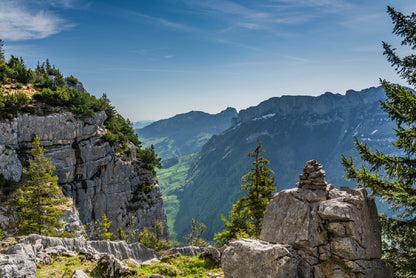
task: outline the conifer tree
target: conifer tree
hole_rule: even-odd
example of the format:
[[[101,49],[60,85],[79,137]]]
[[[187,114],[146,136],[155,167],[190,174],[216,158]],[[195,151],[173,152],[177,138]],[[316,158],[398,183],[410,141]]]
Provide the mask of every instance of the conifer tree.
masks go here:
[[[387,155],[379,151],[373,152],[367,144],[360,143],[355,137],[355,145],[362,160],[372,167],[356,167],[353,158],[342,157],[342,162],[347,173],[346,177],[355,181],[358,186],[369,189],[374,196],[380,197],[389,204],[396,213],[395,217],[380,216],[380,221],[382,225],[383,239],[383,257],[390,261],[394,266],[396,277],[416,277],[416,155],[416,96],[414,92],[402,86],[383,80],[381,82],[387,97],[385,101],[381,102],[381,108],[388,113],[390,119],[396,122],[395,134],[398,139],[392,144],[398,148],[397,153],[402,155]],[[414,49],[416,48],[416,14],[406,16],[388,6],[388,12],[392,19],[394,26],[393,33],[403,38],[402,45],[407,45]],[[401,58],[396,54],[396,49],[383,41],[384,53],[388,60],[400,75],[412,86],[416,86],[416,57],[411,55]]]
[[[68,198],[64,197],[61,189],[57,183],[58,177],[51,175],[55,169],[50,160],[44,156],[44,150],[40,145],[40,138],[36,136],[33,142],[32,148],[30,153],[33,158],[29,160],[29,168],[24,170],[24,174],[28,175],[28,179],[21,188],[18,189],[16,197],[16,204],[18,209],[19,225],[19,233],[25,235],[35,233],[42,235],[56,235],[56,229],[61,229],[64,223],[60,221],[65,214],[61,206],[68,204]]]
[[[229,215],[229,221],[222,215],[222,220],[226,229],[221,233],[214,235],[218,246],[221,246],[229,241],[233,239],[244,237],[252,237],[259,238],[263,222],[265,210],[276,188],[274,182],[273,171],[267,168],[269,161],[260,155],[265,152],[262,148],[261,140],[257,139],[258,145],[253,152],[248,153],[248,156],[255,158],[252,163],[254,167],[246,174],[242,178],[243,183],[241,187],[243,191],[247,191],[247,196],[240,197],[234,205]]]
[[[100,232],[99,237],[103,240],[110,241],[113,236],[113,234],[109,231],[112,221],[109,221],[108,217],[104,214],[99,222],[100,230],[101,234]]]
[[[5,57],[4,59],[4,48],[3,50],[4,44],[4,42],[1,38],[0,40],[0,61],[4,61]]]

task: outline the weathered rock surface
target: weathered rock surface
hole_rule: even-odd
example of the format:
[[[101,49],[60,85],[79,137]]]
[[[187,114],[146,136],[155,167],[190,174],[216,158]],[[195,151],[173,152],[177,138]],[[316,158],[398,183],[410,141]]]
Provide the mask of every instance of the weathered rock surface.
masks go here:
[[[221,257],[221,252],[216,248],[210,245],[206,247],[190,246],[172,248],[163,253],[166,256],[171,256],[178,255],[187,256],[191,257],[201,255],[201,258],[208,262],[212,262],[216,264],[216,265],[220,265]]]
[[[0,254],[0,277],[5,278],[35,278],[36,274],[37,268],[35,261],[35,256],[32,248],[28,245],[16,249],[10,250],[8,254]]]
[[[206,262],[209,263],[214,263],[214,264],[219,266],[221,262],[221,255],[220,251],[212,246],[208,246],[204,248],[202,253],[200,254],[202,259]]]
[[[221,260],[221,265],[226,278],[238,278],[242,277],[249,278],[255,278],[259,277],[266,278],[273,278],[277,277],[294,278],[300,277],[298,274],[298,257],[295,251],[288,245],[274,244],[253,239],[240,239],[229,243],[229,247],[224,250]]]
[[[130,258],[140,263],[147,260],[156,259],[160,259],[160,255],[156,252],[147,248],[140,243],[128,244],[124,242],[117,242],[105,241],[101,242],[95,241],[86,241],[83,237],[73,238],[59,238],[36,235],[31,235],[23,239],[13,246],[5,249],[0,252],[0,277],[4,278],[29,277],[36,277],[36,263],[43,264],[51,263],[51,256],[61,255],[68,256],[75,256],[79,254],[85,255],[86,260],[98,261],[104,257],[103,261],[108,262],[106,265],[106,273],[120,274],[128,270],[127,266],[119,261]]]
[[[162,238],[167,239],[168,233],[166,215],[161,192],[151,171],[144,169],[142,162],[136,159],[135,148],[132,148],[133,153],[132,157],[118,156],[115,151],[101,136],[105,131],[103,124],[107,115],[103,112],[96,112],[94,117],[82,120],[75,118],[73,114],[69,112],[41,116],[26,114],[20,115],[16,118],[0,122],[0,173],[7,179],[17,181],[21,180],[22,168],[26,163],[34,135],[39,135],[41,145],[45,148],[45,155],[50,158],[56,168],[55,172],[59,178],[59,184],[67,194],[71,196],[79,212],[79,216],[83,225],[101,218],[105,213],[112,223],[110,230],[114,234],[119,226],[129,233],[128,228],[141,231],[145,228],[154,232],[156,221],[160,221],[164,227]],[[74,213],[68,211],[67,220],[71,223],[64,229],[70,231],[76,231],[82,228]],[[134,219],[134,225],[128,225]]]
[[[88,278],[87,274],[81,270],[75,270],[71,277],[72,278]]]
[[[97,268],[98,268],[103,277],[122,277],[128,274],[132,274],[129,269],[128,266],[110,254],[105,254],[107,255],[102,256],[98,262]]]
[[[172,248],[166,251],[164,255],[168,255],[179,254],[183,256],[187,256],[191,257],[196,256],[202,253],[204,249],[204,247],[192,246],[187,246],[183,247],[178,247]]]
[[[368,197],[365,189],[352,189],[343,187],[339,190],[332,185],[328,185],[324,179],[325,175],[321,165],[314,160],[307,162],[296,188],[282,191],[274,195],[266,209],[261,235],[260,239],[271,244],[286,244],[292,247],[297,257],[293,255],[293,267],[297,269],[297,276],[292,276],[292,270],[277,275],[275,271],[272,277],[387,277],[392,277],[392,268],[381,259],[381,233],[376,206],[374,200]],[[260,264],[257,255],[259,251],[254,247],[252,252],[242,251],[236,252],[231,256],[222,254],[222,264],[227,265],[238,257],[252,256],[252,264]],[[251,273],[251,267],[241,265],[243,273],[247,271]],[[238,277],[227,270],[223,269],[227,277]],[[262,243],[258,242],[249,242],[253,245]],[[232,243],[239,246],[242,242]],[[280,267],[278,271],[284,271]],[[269,277],[262,274],[261,277]]]
[[[160,255],[153,250],[146,247],[140,243],[136,243],[128,244],[124,241],[88,241],[88,245],[96,250],[101,253],[109,253],[115,256],[119,260],[124,260],[128,258],[133,259],[139,263],[153,259],[160,259]]]

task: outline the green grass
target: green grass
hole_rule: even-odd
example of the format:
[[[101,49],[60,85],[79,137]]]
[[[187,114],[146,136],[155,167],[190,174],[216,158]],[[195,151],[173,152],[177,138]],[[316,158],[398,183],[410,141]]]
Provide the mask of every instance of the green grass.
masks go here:
[[[135,274],[126,276],[124,277],[146,278],[153,274],[160,274],[166,277],[182,277],[186,278],[197,277],[208,277],[208,273],[213,273],[223,275],[222,269],[212,263],[207,263],[199,257],[171,256],[166,256],[161,259],[161,261],[151,265],[141,266],[137,266],[131,263],[127,259],[125,262]],[[89,277],[98,278],[102,277],[96,269],[97,263],[86,260],[83,260],[83,256],[72,257],[58,256],[53,258],[51,264],[43,265],[38,265],[37,278],[56,277],[63,277],[61,278],[71,277],[74,271],[78,269],[83,270]]]
[[[201,277],[207,277],[208,273],[214,273],[223,275],[222,269],[218,267],[211,263],[208,263],[198,257],[189,257],[181,256],[177,257],[171,256],[160,259],[162,260],[155,264],[134,269],[138,271],[138,277],[147,277],[154,273],[160,274],[166,277],[182,277],[186,278]]]
[[[175,141],[167,137],[151,137],[147,138],[141,137],[138,133],[139,139],[144,147],[148,147],[149,146],[154,145],[156,149],[159,156],[163,159],[167,159],[169,158],[181,156],[179,149],[175,146]]]
[[[87,260],[83,260],[83,256],[69,257],[62,256],[58,256],[53,258],[51,264],[44,264],[46,265],[37,264],[38,268],[36,278],[57,277],[63,277],[61,278],[71,277],[74,271],[78,269],[82,270],[90,277],[101,277],[93,271],[97,264]]]
[[[188,176],[188,171],[191,165],[198,154],[191,154],[191,155],[180,157],[178,163],[175,165],[166,169],[158,169],[157,174],[158,180],[164,197],[164,201],[167,214],[168,224],[171,239],[181,241],[181,239],[175,238],[178,236],[174,230],[174,226],[176,217],[179,210],[179,200],[177,199],[177,195],[182,189],[185,183]]]

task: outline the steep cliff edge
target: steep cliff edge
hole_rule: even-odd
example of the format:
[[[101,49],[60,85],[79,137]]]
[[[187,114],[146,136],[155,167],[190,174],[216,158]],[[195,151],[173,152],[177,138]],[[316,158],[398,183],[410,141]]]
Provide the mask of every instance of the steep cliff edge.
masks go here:
[[[20,114],[15,118],[0,122],[0,172],[6,180],[20,181],[22,174],[22,169],[26,163],[34,135],[38,135],[46,153],[56,168],[56,174],[59,178],[59,183],[65,193],[71,196],[78,210],[83,224],[91,223],[106,213],[112,223],[110,229],[114,234],[119,226],[128,232],[128,228],[141,230],[145,227],[154,232],[155,221],[160,221],[164,228],[163,238],[168,238],[166,214],[160,189],[152,172],[144,168],[144,163],[136,158],[136,148],[131,146],[131,155],[122,155],[116,152],[111,145],[100,137],[107,131],[103,124],[106,118],[105,112],[96,112],[93,118],[78,119],[70,111],[42,116],[27,114]]]

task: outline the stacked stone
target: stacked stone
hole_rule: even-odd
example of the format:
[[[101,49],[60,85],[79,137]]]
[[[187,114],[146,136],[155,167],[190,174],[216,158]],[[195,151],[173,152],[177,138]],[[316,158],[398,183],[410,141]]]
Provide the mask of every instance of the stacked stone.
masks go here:
[[[378,277],[389,278],[393,277],[392,269],[386,262],[381,259],[381,230],[378,221],[376,205],[374,199],[369,198],[365,189],[351,189],[343,186],[339,190],[332,185],[327,185],[324,178],[325,174],[321,165],[314,160],[307,162],[296,188],[281,191],[274,195],[266,208],[260,240],[244,239],[233,241],[224,249],[221,258],[222,268],[226,278],[284,277],[289,278],[347,278]]]
[[[320,164],[315,160],[311,160],[306,163],[306,164],[303,170],[303,174],[299,174],[299,182],[295,185],[299,188],[309,189],[313,190],[326,189],[327,184],[325,180],[326,175],[322,165]]]

